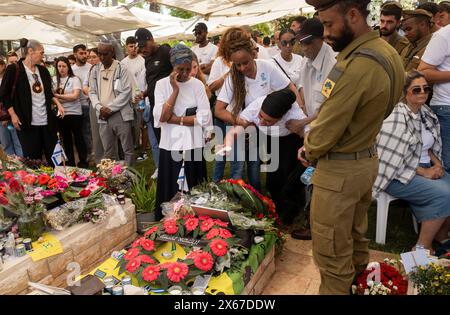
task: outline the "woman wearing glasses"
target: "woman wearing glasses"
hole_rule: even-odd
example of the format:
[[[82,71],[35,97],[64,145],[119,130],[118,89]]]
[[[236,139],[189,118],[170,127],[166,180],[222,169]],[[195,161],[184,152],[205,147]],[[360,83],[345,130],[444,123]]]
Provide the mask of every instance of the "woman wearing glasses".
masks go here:
[[[296,87],[299,90],[301,86],[300,83],[301,67],[301,63],[303,58],[299,55],[293,53],[293,48],[295,44],[296,40],[294,31],[290,29],[286,29],[280,32],[279,48],[282,51],[272,58],[277,67],[279,67],[283,72]]]
[[[23,150],[24,157],[32,159],[42,159],[43,153],[49,162],[57,141],[57,118],[52,112],[52,105],[56,104],[61,119],[64,115],[64,109],[60,102],[55,98],[52,89],[52,79],[47,69],[43,66],[39,65],[44,55],[44,48],[42,44],[35,40],[21,39],[22,59],[15,65],[8,66],[0,90],[0,99],[2,99],[11,117],[12,124],[18,132],[18,136]]]
[[[448,235],[450,224],[450,175],[445,172],[441,160],[441,151],[442,147],[439,122],[435,115],[425,103],[431,90],[421,72],[414,70],[408,73],[404,88],[404,102],[400,102],[394,109],[391,115],[384,121],[378,140],[378,150],[380,163],[378,176],[374,185],[374,190],[377,195],[381,190],[397,198],[408,202],[416,218],[422,224],[416,248],[423,247],[431,251],[433,241],[439,242],[438,255],[450,246]]]

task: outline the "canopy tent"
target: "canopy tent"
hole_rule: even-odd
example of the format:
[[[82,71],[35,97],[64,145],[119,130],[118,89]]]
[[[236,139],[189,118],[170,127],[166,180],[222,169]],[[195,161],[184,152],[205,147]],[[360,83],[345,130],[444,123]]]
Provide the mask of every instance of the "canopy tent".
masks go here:
[[[134,16],[129,9],[123,6],[118,7],[98,8],[85,6],[70,0],[2,0],[0,3],[0,16],[32,16],[36,20],[58,27],[80,31],[92,35],[102,35],[134,29],[141,27],[148,27],[158,25],[147,21],[143,21]]]
[[[174,25],[174,24],[185,20],[180,18],[175,17],[165,14],[158,13],[143,9],[135,7],[131,8],[130,7],[130,12],[141,21],[146,22],[151,21],[151,23],[155,25],[162,26]]]
[[[17,40],[23,38],[35,38],[45,45],[49,45],[70,48],[79,43],[90,44],[98,41],[98,37],[93,35],[71,29],[69,29],[62,27],[55,27],[34,19],[32,18],[25,18],[17,16],[6,17],[4,16],[0,16],[0,25],[2,25],[2,30],[0,33],[0,40]]]

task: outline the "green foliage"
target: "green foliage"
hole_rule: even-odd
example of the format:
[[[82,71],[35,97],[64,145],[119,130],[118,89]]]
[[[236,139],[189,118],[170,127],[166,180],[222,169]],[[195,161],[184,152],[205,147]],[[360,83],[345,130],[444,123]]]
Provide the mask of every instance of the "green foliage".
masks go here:
[[[194,15],[193,13],[182,9],[176,8],[170,8],[169,13],[171,16],[180,18],[185,19],[189,19],[193,17],[194,17]]]
[[[133,203],[136,207],[136,212],[141,213],[150,213],[154,211],[156,203],[156,184],[153,180],[149,186],[145,174],[133,182],[132,187],[132,191],[130,197]]]

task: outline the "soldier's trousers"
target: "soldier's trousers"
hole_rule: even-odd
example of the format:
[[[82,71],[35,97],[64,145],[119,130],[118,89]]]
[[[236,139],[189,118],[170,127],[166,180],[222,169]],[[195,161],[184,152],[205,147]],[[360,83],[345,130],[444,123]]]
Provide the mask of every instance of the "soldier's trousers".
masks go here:
[[[313,254],[314,260],[320,271],[321,279],[319,294],[349,294],[355,273],[364,270],[369,261],[368,245],[369,241],[365,236],[368,224],[367,212],[372,200],[372,186],[376,178],[378,170],[378,157],[357,160],[331,160],[321,159],[318,163],[312,181],[314,187],[311,204],[311,227]]]

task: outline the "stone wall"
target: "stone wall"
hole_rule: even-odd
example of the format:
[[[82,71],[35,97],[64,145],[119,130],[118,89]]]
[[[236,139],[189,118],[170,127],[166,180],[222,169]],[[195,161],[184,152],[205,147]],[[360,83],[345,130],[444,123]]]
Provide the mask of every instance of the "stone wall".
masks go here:
[[[67,270],[67,265],[72,262],[77,262],[80,266],[82,274],[89,272],[108,258],[113,251],[120,250],[132,242],[136,237],[136,218],[134,205],[133,205],[129,199],[123,207],[127,218],[127,223],[114,229],[106,230],[107,220],[101,224],[84,223],[73,226],[63,231],[52,231],[51,233],[59,239],[63,247],[64,253],[35,262],[27,255],[20,258],[9,259],[5,264],[0,274],[0,295],[10,294],[14,295],[28,293],[28,281],[37,282],[63,288],[67,286],[66,282],[67,276],[72,272]]]

